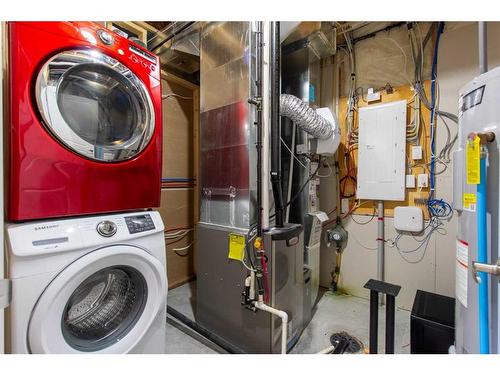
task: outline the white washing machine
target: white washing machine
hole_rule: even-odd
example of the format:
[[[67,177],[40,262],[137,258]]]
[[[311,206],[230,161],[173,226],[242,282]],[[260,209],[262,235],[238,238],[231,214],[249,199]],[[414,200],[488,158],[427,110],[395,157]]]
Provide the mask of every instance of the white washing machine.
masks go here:
[[[167,285],[164,232],[164,226],[158,211],[143,211],[133,213],[88,217],[51,221],[41,221],[7,226],[9,274],[12,284],[12,299],[9,316],[10,346],[7,341],[7,349],[13,353],[164,353],[166,337],[166,307]]]

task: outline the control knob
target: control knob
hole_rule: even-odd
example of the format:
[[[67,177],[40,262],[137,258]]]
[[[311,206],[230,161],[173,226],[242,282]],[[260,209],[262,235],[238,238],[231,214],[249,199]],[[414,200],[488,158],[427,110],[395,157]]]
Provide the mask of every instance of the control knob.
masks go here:
[[[104,44],[109,45],[113,44],[114,43],[114,39],[111,33],[105,30],[102,29],[97,31],[97,34],[100,39]]]
[[[109,237],[113,236],[116,232],[117,231],[117,227],[115,223],[111,221],[107,220],[105,220],[100,222],[97,226],[97,231],[101,236],[105,237]]]

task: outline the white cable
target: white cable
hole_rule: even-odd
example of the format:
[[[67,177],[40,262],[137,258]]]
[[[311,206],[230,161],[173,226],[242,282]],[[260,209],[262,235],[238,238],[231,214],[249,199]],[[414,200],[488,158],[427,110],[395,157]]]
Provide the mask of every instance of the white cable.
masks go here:
[[[181,238],[187,235],[189,232],[194,231],[194,228],[190,228],[192,229],[187,229],[178,231],[174,233],[165,233],[165,238],[168,239],[172,239]]]
[[[393,43],[394,43],[397,48],[402,52],[404,59],[404,72],[403,70],[405,80],[409,83],[410,87],[414,86],[413,85],[412,82],[408,79],[407,74],[407,61],[408,59],[406,54],[404,50],[400,45],[400,44],[396,42],[397,41],[392,38],[388,37],[380,37],[380,39],[384,39],[389,40]]]
[[[284,140],[280,137],[282,143],[285,147],[290,153],[293,157],[302,167],[308,171],[309,171],[309,168],[300,161],[301,160],[297,158],[294,152],[291,151],[291,150]]]
[[[188,249],[193,245],[194,241],[191,242],[187,245],[181,248],[174,248],[172,249],[174,252],[187,250]]]
[[[181,99],[190,100],[192,99],[192,97],[188,97],[173,93],[170,93],[162,95],[162,100],[165,99],[167,99],[171,97],[177,97]]]
[[[350,237],[354,238],[355,241],[362,247],[368,250],[378,250],[378,247],[371,247],[364,244],[359,241],[356,236],[353,235],[353,232],[351,232],[349,236]]]
[[[250,267],[245,263],[244,259],[243,257],[242,261],[241,261],[245,268],[251,272],[256,272],[256,270]]]

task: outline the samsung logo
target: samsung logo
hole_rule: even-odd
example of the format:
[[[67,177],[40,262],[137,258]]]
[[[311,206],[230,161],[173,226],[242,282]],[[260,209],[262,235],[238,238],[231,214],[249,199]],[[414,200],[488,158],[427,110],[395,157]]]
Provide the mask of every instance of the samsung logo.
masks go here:
[[[56,224],[52,224],[54,225],[47,225],[35,227],[34,228],[35,231],[42,230],[44,230],[58,227],[60,225]]]

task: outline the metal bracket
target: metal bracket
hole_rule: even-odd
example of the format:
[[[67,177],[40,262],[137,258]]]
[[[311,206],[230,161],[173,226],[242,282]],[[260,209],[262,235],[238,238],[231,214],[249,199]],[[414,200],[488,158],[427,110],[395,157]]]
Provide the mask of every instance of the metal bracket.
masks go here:
[[[10,305],[11,299],[11,281],[8,279],[0,279],[0,309],[2,309]]]
[[[488,274],[499,277],[500,275],[500,259],[499,257],[496,264],[487,264],[476,262],[472,262],[472,270],[474,279],[478,284],[481,282],[481,278],[478,276],[478,272],[488,273]]]

